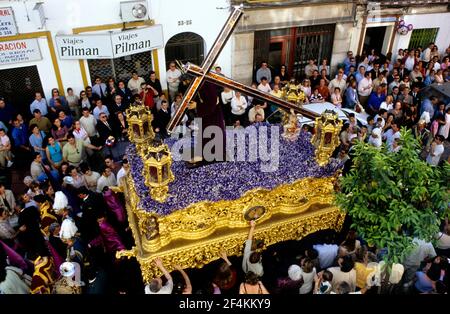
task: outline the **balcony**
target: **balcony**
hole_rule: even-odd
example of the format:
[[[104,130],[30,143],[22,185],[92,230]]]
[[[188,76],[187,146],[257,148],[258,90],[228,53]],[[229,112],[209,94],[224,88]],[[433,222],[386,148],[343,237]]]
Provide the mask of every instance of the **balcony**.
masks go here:
[[[370,2],[381,3],[379,4],[383,7],[396,7],[415,6],[427,6],[435,4],[435,5],[444,4],[449,4],[450,0],[376,0],[374,1],[366,1],[367,3]]]
[[[348,3],[353,1],[345,0],[231,0],[231,5],[243,5],[248,8],[259,7],[263,7],[296,6],[306,4],[318,4],[341,3]]]
[[[346,3],[352,3],[362,5],[367,4],[370,2],[376,3],[380,3],[384,7],[394,7],[417,6],[428,6],[434,4],[450,4],[450,0],[375,0],[371,1],[365,0],[302,0],[231,0],[231,5],[238,5],[242,4],[246,7],[252,7],[275,6],[291,6],[307,4],[318,4],[337,3],[341,2]]]

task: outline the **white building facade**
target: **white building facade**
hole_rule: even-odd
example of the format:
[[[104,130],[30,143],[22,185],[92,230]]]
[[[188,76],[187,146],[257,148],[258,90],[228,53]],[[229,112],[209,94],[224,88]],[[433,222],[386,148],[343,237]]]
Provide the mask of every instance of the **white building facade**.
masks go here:
[[[165,89],[165,75],[167,68],[166,54],[177,57],[183,62],[187,60],[201,62],[217,36],[229,15],[229,3],[225,0],[192,1],[170,0],[156,0],[136,1],[148,8],[144,18],[137,21],[125,22],[121,15],[121,2],[127,1],[113,0],[70,0],[18,1],[0,0],[0,12],[4,8],[13,13],[17,34],[11,35],[0,33],[0,65],[0,96],[10,96],[26,89],[28,98],[37,90],[42,90],[48,99],[52,88],[59,88],[62,95],[69,86],[77,94],[94,80],[94,76],[98,75],[105,80],[110,77],[127,80],[131,77],[131,71],[135,70],[147,80],[149,71],[155,71]],[[72,56],[68,56],[69,50],[60,51],[61,38],[71,37],[75,43],[82,36],[89,36],[91,53],[107,50],[108,41],[111,36],[125,35],[131,31],[160,26],[162,34],[150,39],[153,43],[162,37],[162,42],[157,48],[143,52],[135,52],[136,44],[116,58],[97,59],[81,58],[73,56],[82,51],[72,48]],[[29,45],[36,44],[39,49],[32,55],[26,51],[9,51],[9,55],[2,55],[2,47],[22,46],[23,41],[30,41]],[[216,62],[222,66],[224,74],[230,75],[231,61],[230,45],[228,44]],[[36,4],[40,2],[45,20],[41,21]],[[25,57],[12,59],[11,56],[20,54]],[[180,54],[176,51],[187,52],[194,56]],[[179,39],[174,42],[169,40],[177,35]],[[14,102],[20,102],[20,97]]]

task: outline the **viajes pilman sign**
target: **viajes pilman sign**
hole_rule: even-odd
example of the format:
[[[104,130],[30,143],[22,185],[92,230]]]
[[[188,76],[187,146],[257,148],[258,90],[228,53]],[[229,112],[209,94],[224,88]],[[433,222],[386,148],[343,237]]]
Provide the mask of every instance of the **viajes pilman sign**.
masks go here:
[[[56,36],[56,42],[60,59],[107,59],[116,58],[156,49],[163,46],[162,25],[156,25],[151,27],[141,28],[119,32],[114,32],[106,34],[61,35]]]

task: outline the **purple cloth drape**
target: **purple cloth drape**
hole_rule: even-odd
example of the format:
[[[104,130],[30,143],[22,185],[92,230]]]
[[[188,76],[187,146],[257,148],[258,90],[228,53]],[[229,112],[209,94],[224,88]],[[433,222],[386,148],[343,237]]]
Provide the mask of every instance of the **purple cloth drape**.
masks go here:
[[[126,215],[125,210],[117,194],[115,193],[110,189],[109,189],[103,193],[103,196],[108,206],[114,214],[118,222],[122,224],[125,223]]]
[[[103,244],[104,247],[107,252],[112,253],[126,249],[120,237],[114,228],[105,220],[99,223],[100,235],[89,243],[92,246],[99,246]]]
[[[10,264],[19,268],[23,270],[24,271],[28,269],[28,265],[23,257],[7,245],[2,241],[0,239],[0,243],[9,259]]]

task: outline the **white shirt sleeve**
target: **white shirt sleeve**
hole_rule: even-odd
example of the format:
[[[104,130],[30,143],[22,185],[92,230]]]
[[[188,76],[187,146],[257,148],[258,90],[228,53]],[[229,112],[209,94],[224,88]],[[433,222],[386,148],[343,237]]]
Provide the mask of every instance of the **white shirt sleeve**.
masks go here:
[[[252,240],[246,240],[245,243],[244,248],[243,259],[242,263],[243,271],[246,272],[247,270],[247,265],[246,265],[250,256],[251,252],[252,242]]]

